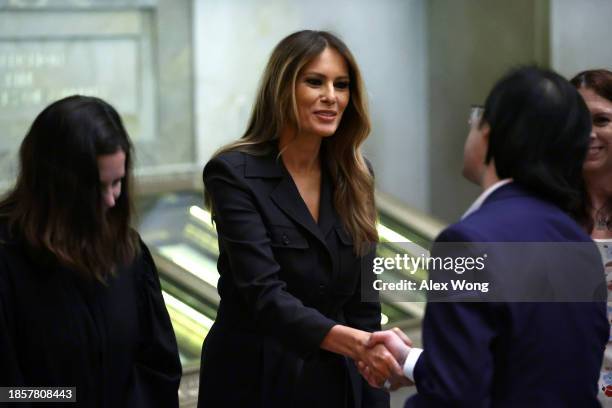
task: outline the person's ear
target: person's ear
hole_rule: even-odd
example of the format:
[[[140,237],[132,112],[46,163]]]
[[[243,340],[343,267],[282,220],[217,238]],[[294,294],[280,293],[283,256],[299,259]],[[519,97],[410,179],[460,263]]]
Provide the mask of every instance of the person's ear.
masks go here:
[[[484,122],[483,122],[480,127],[480,129],[482,136],[486,142],[488,147],[489,141],[490,131],[490,127],[488,123]]]
[[[481,124],[479,129],[483,144],[481,145],[484,149],[484,155],[483,160],[485,164],[488,164],[487,160],[487,156],[489,151],[490,133],[490,127],[488,123],[485,122],[481,123]]]

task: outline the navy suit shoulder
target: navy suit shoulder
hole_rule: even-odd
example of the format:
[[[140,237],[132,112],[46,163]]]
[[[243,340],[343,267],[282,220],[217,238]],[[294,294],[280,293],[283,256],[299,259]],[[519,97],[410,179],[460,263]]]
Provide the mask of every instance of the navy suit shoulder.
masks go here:
[[[555,205],[539,198],[526,191],[514,183],[509,183],[492,193],[479,209],[446,229],[435,241],[446,240],[447,235],[461,234],[473,242],[591,242],[590,237],[572,218]]]

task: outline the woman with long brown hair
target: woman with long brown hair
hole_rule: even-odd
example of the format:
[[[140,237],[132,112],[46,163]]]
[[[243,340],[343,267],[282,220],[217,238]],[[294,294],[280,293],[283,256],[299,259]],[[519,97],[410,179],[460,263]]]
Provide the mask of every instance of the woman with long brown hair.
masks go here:
[[[591,114],[592,128],[589,150],[584,164],[583,171],[587,193],[585,201],[585,216],[583,223],[600,248],[606,269],[606,278],[608,285],[608,319],[612,320],[612,243],[612,72],[604,69],[582,71],[570,80],[583,97]],[[612,342],[609,341],[604,354],[603,364],[599,382],[599,401],[606,407],[612,407]]]
[[[38,115],[24,139],[20,149],[20,171],[15,186],[0,203],[0,387],[77,387],[74,391],[61,394],[66,399],[70,393],[79,407],[178,407],[178,388],[181,370],[175,338],[162,296],[157,272],[149,251],[130,225],[132,216],[131,177],[133,148],[120,118],[112,106],[97,97],[71,96],[52,103]]]
[[[218,262],[220,303],[217,318],[203,345],[199,400],[199,407],[243,406],[260,407],[387,407],[389,396],[366,383],[358,374],[354,361],[366,361],[378,375],[373,385],[380,386],[384,378],[402,373],[400,367],[384,347],[366,348],[370,333],[380,328],[380,306],[372,287],[372,260],[377,239],[373,176],[359,149],[371,130],[363,82],[354,57],[342,41],[328,32],[307,30],[294,33],[283,39],[273,51],[262,79],[250,121],[242,138],[217,152],[204,169],[206,199],[217,227],[220,253]]]

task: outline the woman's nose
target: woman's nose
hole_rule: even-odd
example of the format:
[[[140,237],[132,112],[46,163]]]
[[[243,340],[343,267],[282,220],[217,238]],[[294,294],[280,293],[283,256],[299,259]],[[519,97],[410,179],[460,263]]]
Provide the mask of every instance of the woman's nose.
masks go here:
[[[332,104],[335,99],[335,90],[333,84],[328,85],[323,87],[323,92],[322,99],[327,102]]]
[[[115,203],[115,197],[112,191],[112,190],[109,189],[103,193],[103,201],[104,205],[106,208],[110,208],[114,207]]]

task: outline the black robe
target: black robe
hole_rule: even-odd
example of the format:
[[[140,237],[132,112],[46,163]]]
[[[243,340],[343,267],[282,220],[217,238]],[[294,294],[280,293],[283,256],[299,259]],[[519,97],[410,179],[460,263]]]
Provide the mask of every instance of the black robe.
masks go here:
[[[61,266],[40,266],[29,257],[23,245],[7,239],[6,234],[0,234],[0,386],[51,386],[76,387],[77,403],[65,404],[71,407],[130,407],[165,408],[178,407],[178,391],[181,369],[175,337],[163,299],[156,269],[148,249],[141,242],[141,253],[130,267],[119,268],[115,277],[108,279],[107,285],[92,281],[87,281]],[[47,405],[35,403],[36,408]],[[26,404],[14,404],[22,408]]]

